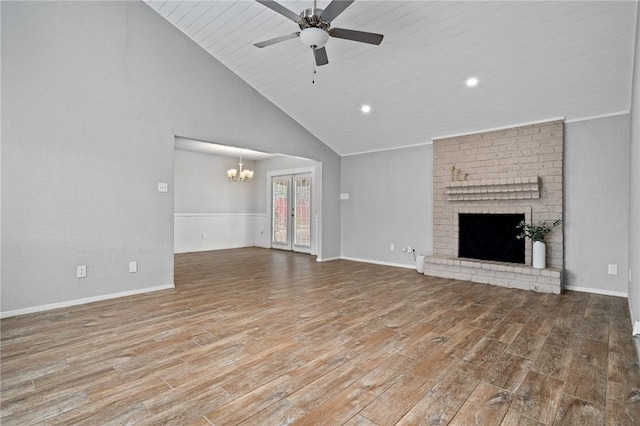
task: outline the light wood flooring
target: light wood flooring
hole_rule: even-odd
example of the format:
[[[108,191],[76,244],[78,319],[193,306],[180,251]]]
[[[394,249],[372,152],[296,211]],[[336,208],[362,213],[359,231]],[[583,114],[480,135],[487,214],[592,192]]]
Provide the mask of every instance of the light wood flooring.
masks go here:
[[[317,263],[312,256],[255,248],[176,255],[175,289],[5,319],[1,321],[1,425],[55,424],[246,425],[509,425],[632,425],[640,423],[640,376],[632,341],[627,299],[568,291],[558,296],[422,276],[413,270],[344,261]]]

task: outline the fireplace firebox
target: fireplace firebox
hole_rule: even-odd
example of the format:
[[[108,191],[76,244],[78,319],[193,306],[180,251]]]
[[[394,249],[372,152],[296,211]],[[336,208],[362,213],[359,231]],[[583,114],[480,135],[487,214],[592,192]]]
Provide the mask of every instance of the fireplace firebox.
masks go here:
[[[525,264],[525,240],[515,238],[520,233],[516,226],[525,219],[525,214],[498,214],[460,213],[458,218],[459,224],[459,239],[458,256],[464,258]]]

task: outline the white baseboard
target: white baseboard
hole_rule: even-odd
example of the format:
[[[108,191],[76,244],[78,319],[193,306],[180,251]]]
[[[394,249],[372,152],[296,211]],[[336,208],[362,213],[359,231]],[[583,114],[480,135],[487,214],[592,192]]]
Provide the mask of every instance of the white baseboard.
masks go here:
[[[165,285],[145,288],[122,292],[96,296],[85,298],[38,306],[3,312],[0,312],[0,318],[5,318],[45,311],[79,305],[99,301],[134,295],[175,288],[174,283]]]
[[[318,256],[316,260],[318,262],[325,262],[339,260],[342,258],[338,257],[322,258]]]
[[[365,263],[375,264],[379,265],[396,267],[410,269],[416,269],[415,264],[411,265],[401,264],[374,260],[366,259],[356,258],[341,256],[340,259]]]
[[[627,298],[628,294],[624,292],[606,290],[590,288],[586,287],[574,286],[567,285],[569,286],[564,286],[564,289],[569,290],[604,295],[622,297]]]

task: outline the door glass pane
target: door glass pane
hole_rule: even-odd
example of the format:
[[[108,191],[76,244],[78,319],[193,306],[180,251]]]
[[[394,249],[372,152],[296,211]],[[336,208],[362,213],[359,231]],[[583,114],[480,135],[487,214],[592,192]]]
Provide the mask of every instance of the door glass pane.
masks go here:
[[[295,245],[309,247],[311,242],[311,178],[300,178],[296,177],[295,182]]]
[[[288,200],[288,193],[289,179],[276,179],[273,183],[273,232],[272,239],[274,243],[287,244],[288,242],[288,219],[289,215]]]

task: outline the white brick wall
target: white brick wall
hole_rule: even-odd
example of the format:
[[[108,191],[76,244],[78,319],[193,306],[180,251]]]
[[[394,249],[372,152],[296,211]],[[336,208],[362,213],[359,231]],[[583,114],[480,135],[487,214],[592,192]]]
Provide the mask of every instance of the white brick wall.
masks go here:
[[[506,207],[513,208],[515,212],[528,212],[527,221],[544,221],[551,222],[563,217],[563,121],[555,121],[490,132],[435,140],[433,144],[434,159],[433,172],[434,198],[434,256],[457,257],[457,212],[466,208],[481,212],[501,212]],[[547,238],[547,267],[559,270],[563,269],[563,234],[561,226]],[[547,291],[559,282],[559,278],[552,283],[535,281],[538,291]],[[478,192],[473,188],[482,188],[483,181],[491,180],[492,189],[486,193]],[[473,273],[457,270],[446,275],[462,277]],[[522,182],[538,182],[536,188],[525,187],[517,183]],[[527,260],[530,264],[530,244],[528,240]],[[462,173],[452,173],[452,165]],[[457,183],[458,179],[464,179],[465,183]],[[501,276],[500,281],[509,279]],[[483,275],[479,279],[487,279]]]

